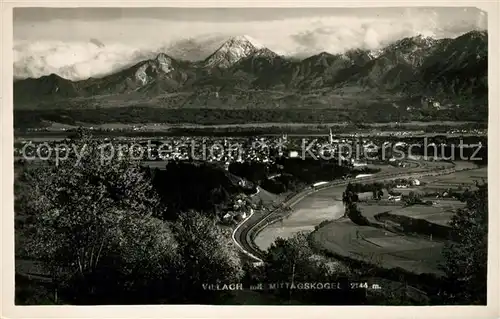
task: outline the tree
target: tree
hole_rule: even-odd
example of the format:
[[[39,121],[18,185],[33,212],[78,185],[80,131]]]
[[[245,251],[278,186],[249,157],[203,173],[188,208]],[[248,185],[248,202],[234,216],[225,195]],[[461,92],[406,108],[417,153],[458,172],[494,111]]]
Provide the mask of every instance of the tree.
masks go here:
[[[356,224],[361,225],[369,225],[369,223],[367,219],[363,216],[361,212],[357,206],[356,202],[350,202],[346,207],[346,215],[350,220]]]
[[[242,274],[241,262],[229,231],[218,226],[213,218],[203,217],[201,213],[185,213],[172,221],[162,221],[166,206],[178,204],[174,198],[162,205],[148,175],[137,162],[115,156],[109,160],[102,159],[99,141],[80,131],[69,141],[79,151],[84,150],[82,158],[73,155],[58,165],[44,165],[27,169],[17,181],[16,194],[16,215],[27,215],[30,226],[23,229],[28,237],[27,250],[30,257],[41,262],[54,283],[55,291],[65,303],[94,304],[200,302],[210,295],[202,289],[203,284],[236,283]]]
[[[268,278],[276,282],[290,282],[294,280],[299,281],[304,281],[315,278],[319,274],[318,269],[314,269],[310,259],[313,254],[312,250],[308,243],[307,235],[300,233],[288,239],[279,238],[271,245],[266,254],[265,259]]]
[[[308,242],[307,235],[300,233],[288,239],[279,238],[274,242],[268,250],[265,257],[265,275],[264,282],[279,282],[292,284],[296,284],[300,282],[323,282],[327,281],[330,272],[325,262],[320,260],[314,259],[314,254]],[[275,292],[283,298],[292,299],[292,289],[282,289]]]
[[[127,287],[133,286],[138,282],[130,282],[134,277],[136,281],[161,280],[166,273],[170,273],[170,264],[174,264],[176,259],[175,249],[177,245],[166,224],[154,217],[160,209],[158,199],[139,164],[124,158],[115,157],[109,161],[102,161],[99,142],[80,130],[70,142],[83,156],[79,159],[74,154],[57,165],[43,165],[26,171],[24,185],[18,195],[20,201],[24,201],[23,212],[32,218],[32,224],[28,231],[27,251],[31,257],[40,261],[50,276],[56,289],[65,289],[69,294],[81,298],[76,302],[85,302],[85,296],[95,301],[96,295],[103,295],[107,285],[113,284],[115,288],[122,278],[128,278]]]
[[[179,254],[178,244],[175,239],[171,229],[165,221],[153,217],[147,218],[133,219],[119,228],[118,238],[120,242],[114,247],[115,251],[109,260],[114,263],[119,279],[117,283],[107,283],[111,288],[106,290],[112,294],[120,290],[129,295],[125,296],[124,301],[129,300],[134,303],[146,303],[157,302],[161,303],[177,301],[178,297],[175,291],[178,285],[179,269],[183,268],[181,256]],[[102,276],[96,276],[101,280]]]
[[[349,215],[349,212],[353,205],[355,203],[359,200],[359,196],[358,195],[355,191],[354,184],[353,186],[350,182],[346,187],[346,189],[343,193],[342,201],[343,201],[345,208],[345,212],[344,217]]]
[[[193,302],[210,301],[210,298],[221,296],[210,295],[208,291],[204,291],[203,285],[214,284],[228,284],[238,282],[243,275],[243,271],[242,264],[235,246],[231,239],[230,235],[217,225],[214,220],[207,217],[197,212],[191,211],[180,215],[178,220],[174,226],[174,231],[183,260],[183,268],[180,273],[181,282],[185,283],[189,286],[178,292],[178,293]]]
[[[379,191],[378,189],[377,198],[379,201],[384,195],[384,194],[382,189],[380,189]]]
[[[346,205],[348,201],[348,198],[347,193],[345,190],[342,194],[342,201],[344,205]]]
[[[422,203],[421,196],[418,194],[412,191],[410,192],[409,192],[408,196],[404,196],[404,199],[405,203],[407,206]]]
[[[287,239],[279,238],[269,247],[264,258],[265,263],[260,276],[260,282],[271,283],[282,283],[287,285],[277,287],[278,289],[270,290],[281,300],[290,302],[304,302],[307,304],[345,304],[349,302],[357,303],[360,299],[356,292],[343,290],[298,290],[290,287],[291,284],[297,285],[309,283],[342,282],[346,288],[347,283],[343,283],[347,277],[348,269],[336,260],[333,261],[324,255],[317,254],[311,246],[310,241],[309,234],[299,233]]]
[[[467,199],[466,207],[457,211],[450,222],[455,238],[458,238],[457,242],[446,245],[443,253],[446,260],[443,267],[449,282],[448,295],[451,302],[463,304],[485,304],[487,293],[487,262],[488,230],[488,191],[487,184],[478,185],[478,189]]]

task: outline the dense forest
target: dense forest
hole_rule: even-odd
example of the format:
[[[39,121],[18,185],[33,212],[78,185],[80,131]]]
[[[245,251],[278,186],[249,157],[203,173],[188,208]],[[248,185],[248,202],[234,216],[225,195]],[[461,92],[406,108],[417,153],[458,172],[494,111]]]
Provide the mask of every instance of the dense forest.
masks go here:
[[[114,123],[134,124],[147,123],[164,123],[179,124],[188,123],[204,125],[226,124],[261,123],[330,123],[336,122],[365,123],[372,123],[376,122],[383,123],[417,121],[469,121],[486,122],[488,118],[488,106],[455,109],[437,110],[427,110],[423,109],[410,112],[397,109],[389,105],[372,105],[368,107],[353,109],[313,109],[309,108],[283,109],[221,109],[199,108],[174,109],[147,107],[130,107],[91,109],[48,109],[26,110],[14,110],[14,127],[20,129],[42,127],[49,122],[53,122],[74,125],[81,123],[97,124]]]

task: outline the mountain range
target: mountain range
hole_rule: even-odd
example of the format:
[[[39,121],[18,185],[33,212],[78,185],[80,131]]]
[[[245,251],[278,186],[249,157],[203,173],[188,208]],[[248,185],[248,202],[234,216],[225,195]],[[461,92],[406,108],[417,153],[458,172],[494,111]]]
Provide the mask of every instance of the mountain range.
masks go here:
[[[230,38],[204,60],[194,62],[177,60],[164,53],[158,54],[155,58],[142,61],[128,68],[100,78],[92,78],[75,82],[54,74],[14,81],[14,106],[19,109],[88,108],[130,106],[136,105],[174,108],[189,107],[240,108],[310,107],[329,108],[369,101],[412,99],[431,97],[449,104],[487,103],[488,86],[487,82],[488,36],[486,31],[471,31],[453,39],[435,39],[419,36],[401,39],[379,50],[351,50],[341,54],[322,52],[304,59],[297,59],[278,55],[248,36],[239,36]]]

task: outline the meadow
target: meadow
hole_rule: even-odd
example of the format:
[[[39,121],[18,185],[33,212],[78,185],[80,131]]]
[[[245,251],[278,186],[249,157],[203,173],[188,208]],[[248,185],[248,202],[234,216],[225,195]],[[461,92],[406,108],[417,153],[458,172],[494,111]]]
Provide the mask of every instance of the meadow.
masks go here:
[[[465,203],[456,198],[448,197],[422,197],[423,201],[432,203],[426,204],[405,205],[404,201],[398,202],[390,201],[384,188],[384,196],[379,202],[365,198],[356,206],[368,220],[371,225],[367,226],[358,225],[347,218],[341,218],[324,224],[312,233],[311,237],[316,246],[320,249],[334,255],[370,263],[385,268],[400,268],[413,273],[431,273],[435,275],[441,275],[440,265],[444,260],[442,250],[446,242],[454,240],[450,230],[449,222],[457,210],[465,207]],[[449,189],[456,190],[475,189],[475,182],[487,181],[487,167],[459,171],[446,175],[421,177],[422,186],[415,186],[405,189],[394,189],[406,196],[411,192],[423,194],[430,192],[443,192]],[[457,167],[464,168],[473,168],[469,163],[458,163]]]

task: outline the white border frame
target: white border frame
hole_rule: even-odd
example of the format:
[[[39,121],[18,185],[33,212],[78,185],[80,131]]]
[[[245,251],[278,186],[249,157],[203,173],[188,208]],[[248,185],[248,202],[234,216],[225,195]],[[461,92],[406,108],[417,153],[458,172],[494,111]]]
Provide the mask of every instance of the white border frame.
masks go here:
[[[0,114],[0,136],[1,187],[0,198],[2,217],[1,235],[2,241],[1,316],[7,318],[88,318],[92,317],[113,318],[179,318],[183,317],[224,318],[319,318],[325,316],[334,316],[339,318],[368,317],[373,316],[387,318],[495,318],[500,317],[498,305],[498,271],[499,267],[498,258],[499,202],[495,196],[500,190],[499,182],[494,176],[500,176],[497,164],[499,150],[489,147],[489,164],[488,169],[489,197],[488,306],[435,306],[431,307],[423,306],[390,307],[386,306],[212,306],[190,305],[118,306],[14,306],[14,229],[13,196],[13,117],[12,104],[13,54],[12,7],[19,7],[397,7],[476,7],[488,13],[489,55],[489,144],[494,146],[499,137],[499,116],[498,77],[499,1],[488,1],[436,0],[432,1],[357,1],[353,0],[325,1],[265,1],[261,0],[217,1],[115,1],[76,0],[56,1],[2,1],[2,70],[2,90]]]

